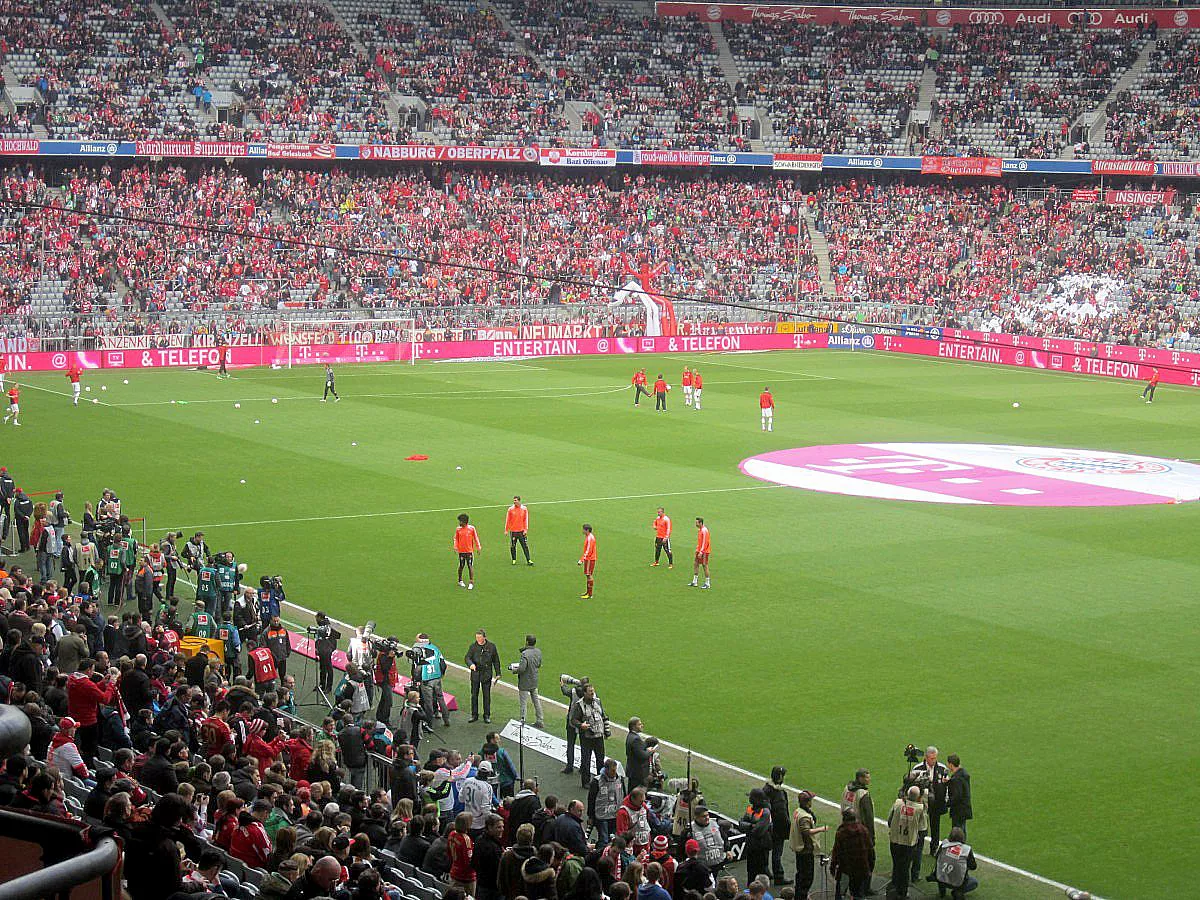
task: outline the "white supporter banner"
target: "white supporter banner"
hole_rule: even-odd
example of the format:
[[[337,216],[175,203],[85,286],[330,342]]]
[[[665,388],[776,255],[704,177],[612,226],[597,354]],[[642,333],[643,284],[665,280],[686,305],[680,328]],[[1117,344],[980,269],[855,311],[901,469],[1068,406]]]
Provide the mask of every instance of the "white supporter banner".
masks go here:
[[[500,733],[502,737],[535,752],[549,757],[563,764],[567,763],[567,744],[565,738],[533,727],[530,723],[522,728],[520,720],[510,719]],[[581,761],[581,752],[577,744],[574,753],[574,758],[571,762],[572,768],[579,768]],[[624,776],[624,768],[619,758],[613,757],[617,759],[617,766],[620,776]]]

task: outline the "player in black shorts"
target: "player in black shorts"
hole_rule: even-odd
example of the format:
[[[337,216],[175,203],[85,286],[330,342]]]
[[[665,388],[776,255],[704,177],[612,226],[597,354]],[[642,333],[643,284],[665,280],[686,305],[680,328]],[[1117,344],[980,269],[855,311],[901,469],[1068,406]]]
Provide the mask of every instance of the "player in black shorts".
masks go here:
[[[335,389],[335,376],[331,366],[327,364],[325,368],[325,385],[324,394],[321,402],[327,402],[328,395],[332,394],[336,402],[340,402],[340,398]]]

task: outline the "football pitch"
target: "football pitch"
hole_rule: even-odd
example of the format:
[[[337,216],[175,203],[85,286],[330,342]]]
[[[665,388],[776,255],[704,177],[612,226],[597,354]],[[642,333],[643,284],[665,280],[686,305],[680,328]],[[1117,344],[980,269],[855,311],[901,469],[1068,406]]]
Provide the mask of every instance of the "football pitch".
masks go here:
[[[974,785],[971,842],[981,854],[1112,897],[1186,896],[1193,878],[1175,848],[1190,845],[1200,788],[1189,774],[1197,766],[1197,503],[1068,508],[921,503],[797,490],[749,478],[738,464],[757,453],[816,445],[925,442],[1079,448],[1179,459],[1200,458],[1200,393],[1164,387],[1151,407],[1133,383],[874,353],[813,351],[764,354],[562,359],[341,367],[336,382],[342,401],[321,403],[321,367],[238,371],[228,380],[198,371],[89,371],[84,403],[72,409],[62,375],[22,375],[22,427],[0,429],[0,457],[26,490],[65,489],[74,518],[105,486],[115,489],[129,515],[147,517],[151,541],[167,530],[205,530],[212,550],[233,549],[252,575],[283,574],[290,600],[355,623],[371,618],[405,642],[424,630],[456,661],[481,625],[511,661],[526,632],[535,632],[546,658],[542,692],[553,695],[558,672],[592,676],[614,722],[639,714],[651,732],[757,772],[786,764],[789,781],[835,799],[858,766],[871,768],[877,814],[885,815],[906,766],[901,750],[909,742],[960,755]],[[685,363],[704,373],[703,411],[686,408],[676,387],[663,414],[647,398],[634,410],[629,380],[635,365],[677,384]],[[473,593],[458,588],[452,536],[459,512],[469,513],[482,541]],[[503,514],[515,493],[528,503],[534,568],[510,564]],[[712,533],[712,591],[689,588],[696,516],[703,516]],[[675,568],[652,568],[654,511],[661,504],[674,521]],[[585,521],[599,539],[595,598],[583,602],[579,558]],[[768,384],[777,400],[774,433],[759,429],[758,394]]]

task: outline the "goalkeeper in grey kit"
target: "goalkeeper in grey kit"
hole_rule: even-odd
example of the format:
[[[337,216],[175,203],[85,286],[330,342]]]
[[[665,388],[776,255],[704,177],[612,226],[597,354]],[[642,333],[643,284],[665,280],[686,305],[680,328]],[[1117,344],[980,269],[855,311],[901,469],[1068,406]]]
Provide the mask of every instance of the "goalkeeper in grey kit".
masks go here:
[[[337,403],[341,400],[335,389],[335,376],[331,366],[326,363],[325,370],[325,385],[324,394],[321,402],[326,402],[331,393]]]

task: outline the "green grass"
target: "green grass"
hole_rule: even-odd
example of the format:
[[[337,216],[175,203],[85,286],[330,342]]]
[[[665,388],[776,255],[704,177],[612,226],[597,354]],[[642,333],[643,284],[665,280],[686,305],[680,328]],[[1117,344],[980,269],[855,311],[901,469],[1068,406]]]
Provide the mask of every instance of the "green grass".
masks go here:
[[[1196,531],[1200,509],[1194,504],[1093,509],[975,508],[869,500],[767,487],[738,473],[738,461],[759,451],[811,444],[898,440],[1003,442],[1106,449],[1182,458],[1200,456],[1200,393],[1166,389],[1153,407],[1137,402],[1138,387],[1127,383],[872,354],[813,352],[667,359],[582,359],[347,368],[340,371],[341,404],[320,404],[321,373],[315,369],[242,371],[226,382],[196,371],[90,375],[91,395],[112,405],[69,407],[62,376],[25,376],[23,428],[0,431],[2,460],[28,490],[63,487],[74,514],[105,485],[117,489],[129,514],[147,516],[153,537],[168,529],[204,527],[214,550],[233,548],[254,574],[282,573],[291,599],[353,621],[372,618],[405,640],[426,629],[455,659],[481,624],[511,659],[525,631],[537,632],[550,678],[562,670],[594,677],[614,719],[640,714],[652,732],[756,771],[787,764],[790,781],[834,797],[858,765],[874,769],[877,807],[884,808],[903,770],[902,746],[910,741],[960,753],[974,780],[972,842],[982,853],[1110,897],[1184,896],[1192,876],[1176,859],[1200,792],[1190,773],[1196,766]],[[676,391],[669,415],[632,409],[625,387],[634,362],[677,376],[684,363],[699,364],[706,377],[704,412],[685,410]],[[465,509],[479,527],[484,547],[473,594],[457,589],[450,543],[456,513]],[[514,492],[529,502],[535,569],[509,566],[502,512]],[[700,514],[713,529],[713,591],[688,590],[692,518]],[[651,570],[652,519],[661,501],[675,520],[680,565]],[[595,600],[581,604],[580,523],[595,526],[600,556]],[[778,398],[776,433],[759,432],[756,397],[765,382]]]

